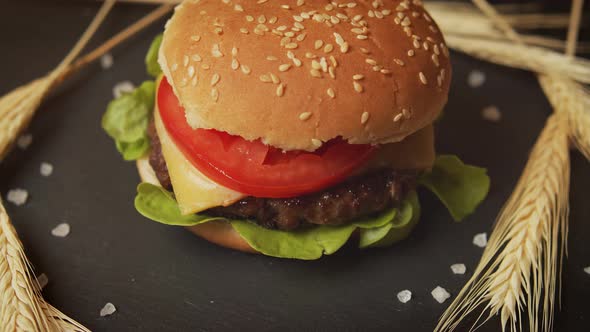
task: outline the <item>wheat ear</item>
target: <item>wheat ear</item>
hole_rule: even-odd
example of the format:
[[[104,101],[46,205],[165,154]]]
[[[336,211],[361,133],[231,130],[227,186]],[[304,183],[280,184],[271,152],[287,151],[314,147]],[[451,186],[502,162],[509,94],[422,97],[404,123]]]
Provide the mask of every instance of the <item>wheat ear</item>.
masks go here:
[[[103,4],[87,29],[82,36],[68,54],[56,68],[47,75],[27,85],[14,90],[0,99],[0,134],[0,160],[3,158],[18,135],[23,129],[27,127],[43,99],[49,91],[52,85],[62,74],[68,67],[73,60],[78,55],[98,28],[114,5],[115,0],[107,0]]]
[[[568,120],[563,114],[554,114],[548,120],[532,151],[524,171],[514,191],[498,216],[493,232],[479,264],[471,278],[457,297],[443,315],[435,331],[453,331],[464,318],[483,304],[489,312],[488,320],[492,315],[500,314],[503,330],[508,323],[512,331],[516,331],[521,319],[521,311],[526,304],[532,331],[549,331],[553,320],[553,312],[558,268],[561,264],[561,254],[565,247],[567,232],[568,200],[570,167],[568,149]],[[543,306],[542,323],[539,327],[538,306]]]

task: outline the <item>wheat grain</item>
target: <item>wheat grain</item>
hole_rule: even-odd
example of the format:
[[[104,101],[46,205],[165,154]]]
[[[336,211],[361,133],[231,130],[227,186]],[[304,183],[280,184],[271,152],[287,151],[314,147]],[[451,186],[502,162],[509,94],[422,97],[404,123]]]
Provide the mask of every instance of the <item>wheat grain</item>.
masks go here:
[[[553,319],[553,299],[555,295],[558,266],[561,264],[561,256],[557,254],[564,249],[567,231],[568,197],[570,168],[567,137],[568,123],[567,118],[562,114],[555,114],[550,117],[531,153],[528,163],[514,191],[499,215],[487,246],[473,276],[443,315],[435,331],[451,331],[457,328],[462,319],[487,301],[485,308],[489,311],[488,319],[499,312],[503,327],[508,323],[512,331],[517,330],[517,324],[520,320],[523,307],[528,303],[528,314],[532,331],[549,330]],[[539,327],[538,303],[543,303],[542,323]]]

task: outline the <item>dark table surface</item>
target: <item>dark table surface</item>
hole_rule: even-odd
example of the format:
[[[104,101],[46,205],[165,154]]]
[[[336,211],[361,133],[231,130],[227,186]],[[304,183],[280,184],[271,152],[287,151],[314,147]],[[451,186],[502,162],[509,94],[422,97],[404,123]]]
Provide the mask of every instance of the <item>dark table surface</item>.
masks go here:
[[[152,37],[162,30],[163,20],[113,52],[115,66],[105,71],[96,64],[76,77],[44,103],[29,129],[35,140],[25,152],[16,148],[0,166],[0,194],[17,187],[28,189],[31,197],[24,207],[5,204],[37,273],[46,273],[50,281],[43,293],[48,301],[95,331],[179,331],[183,330],[332,331],[388,330],[393,331],[430,331],[450,301],[439,305],[429,294],[438,284],[456,295],[475,267],[483,250],[471,244],[474,234],[490,230],[497,211],[509,195],[525,163],[528,152],[551,110],[532,74],[484,63],[453,52],[454,78],[446,113],[439,126],[437,147],[440,152],[458,154],[466,162],[487,167],[493,182],[489,196],[477,212],[462,223],[454,223],[444,208],[429,192],[420,192],[423,212],[422,221],[409,239],[389,249],[360,251],[350,247],[332,256],[310,262],[282,260],[236,252],[213,246],[180,228],[168,227],[144,219],[134,210],[132,202],[139,179],[133,163],[122,161],[112,142],[99,127],[101,117],[115,83],[128,79],[137,84],[147,78],[142,60]],[[0,51],[1,95],[51,69],[65,54],[97,11],[97,2],[49,1],[14,1],[3,3],[0,13]],[[556,331],[581,331],[590,324],[590,277],[582,269],[590,264],[590,209],[589,205],[590,165],[579,153],[573,151],[569,256],[564,266],[562,308],[556,315]],[[91,44],[98,44],[150,10],[144,6],[117,5]],[[487,74],[484,86],[474,89],[466,85],[467,74],[476,68]],[[480,109],[495,104],[504,114],[500,123],[484,121]],[[62,221],[73,227],[68,238],[55,238],[49,232]],[[114,303],[118,312],[102,319],[98,312],[106,302]],[[45,161],[54,164],[54,173],[46,178],[39,174],[39,164]],[[452,275],[449,265],[460,262],[467,264],[467,275]],[[413,299],[404,305],[396,299],[397,292],[404,289],[413,291]],[[494,321],[481,331],[498,331],[499,325]]]

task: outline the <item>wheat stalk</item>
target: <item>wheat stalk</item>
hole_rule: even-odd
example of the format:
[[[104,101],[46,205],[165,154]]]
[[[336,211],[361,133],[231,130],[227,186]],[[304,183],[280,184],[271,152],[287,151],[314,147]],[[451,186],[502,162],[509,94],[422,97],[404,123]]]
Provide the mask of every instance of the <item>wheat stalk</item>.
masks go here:
[[[567,230],[568,200],[570,167],[568,149],[568,120],[563,114],[555,114],[550,117],[531,153],[528,163],[514,191],[499,215],[490,239],[481,260],[472,277],[443,315],[435,331],[453,331],[462,319],[485,303],[485,310],[489,310],[488,320],[492,315],[500,314],[503,330],[508,322],[512,330],[515,331],[524,305],[528,304],[528,316],[531,326],[531,331],[540,331],[538,323],[538,306],[543,304],[542,327],[544,331],[549,331],[553,318],[553,310],[557,276],[557,266],[561,266],[561,252],[565,245]]]

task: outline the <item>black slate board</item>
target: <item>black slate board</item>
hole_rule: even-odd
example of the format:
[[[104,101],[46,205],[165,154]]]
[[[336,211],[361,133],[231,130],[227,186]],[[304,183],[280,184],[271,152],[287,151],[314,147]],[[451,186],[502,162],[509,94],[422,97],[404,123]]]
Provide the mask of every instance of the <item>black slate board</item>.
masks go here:
[[[138,178],[133,164],[122,161],[109,138],[100,129],[100,119],[116,82],[130,80],[137,84],[146,79],[143,58],[151,40],[162,28],[163,21],[114,51],[115,66],[104,72],[97,64],[84,72],[44,103],[30,128],[35,140],[27,151],[15,150],[0,166],[0,192],[4,198],[9,189],[20,187],[27,189],[31,196],[27,205],[18,207],[7,202],[7,207],[36,271],[46,273],[51,281],[44,291],[45,299],[95,331],[178,331],[187,330],[220,331],[247,330],[266,331],[364,331],[373,330],[406,331],[431,331],[438,318],[450,301],[442,305],[435,302],[429,292],[439,284],[456,295],[473,270],[482,251],[471,243],[473,235],[490,229],[496,213],[510,193],[527,159],[527,154],[551,110],[532,74],[480,62],[460,54],[452,54],[454,69],[453,85],[445,116],[438,129],[438,148],[440,152],[458,154],[467,162],[487,167],[493,180],[490,196],[476,213],[460,224],[453,223],[443,206],[428,192],[420,192],[423,209],[422,220],[411,238],[389,249],[361,251],[350,248],[315,262],[290,261],[240,253],[213,246],[180,228],[166,227],[144,219],[134,211],[132,203]],[[3,46],[0,55],[0,94],[51,69],[79,36],[98,8],[96,2],[48,1],[4,2],[0,14],[0,38]],[[590,184],[590,165],[579,153],[573,153],[569,257],[564,268],[563,306],[556,318],[556,331],[581,331],[590,324],[590,276],[584,273],[583,267],[590,265],[590,209],[587,203]],[[149,11],[149,7],[118,4],[92,43],[96,45]],[[488,79],[483,87],[474,90],[466,85],[467,73],[475,68],[484,71]],[[481,118],[480,109],[491,104],[498,106],[504,116],[500,123],[490,123]],[[61,222],[69,222],[73,230],[66,239],[50,236],[50,230]],[[39,164],[46,160],[55,166],[54,174],[46,179],[39,175]],[[407,305],[397,302],[396,293],[405,288],[412,290],[414,298]],[[99,318],[99,310],[107,302],[113,302],[118,310],[113,316]],[[466,276],[452,275],[449,265],[462,261],[469,268]],[[481,331],[497,331],[500,325],[493,321]]]

